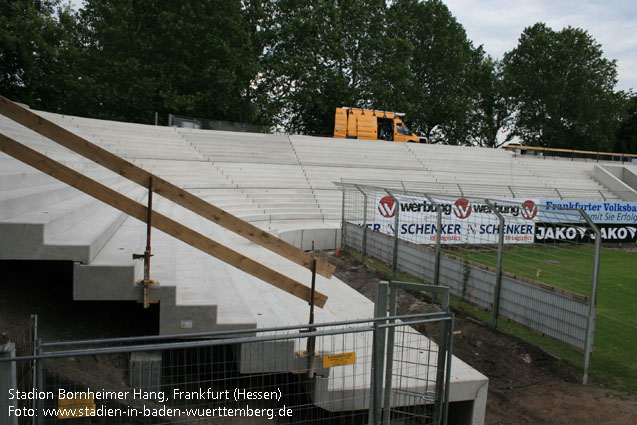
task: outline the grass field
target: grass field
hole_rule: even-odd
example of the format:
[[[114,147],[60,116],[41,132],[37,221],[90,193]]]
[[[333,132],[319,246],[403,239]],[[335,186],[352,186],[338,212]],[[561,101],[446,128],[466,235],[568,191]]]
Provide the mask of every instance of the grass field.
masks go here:
[[[637,252],[630,252],[607,249],[603,249],[602,256],[597,311],[597,318],[594,355],[591,362],[593,374],[617,387],[637,393]]]
[[[637,252],[633,252],[604,248],[601,257],[594,352],[591,361],[590,375],[617,389],[637,393]],[[518,247],[506,249],[503,258],[503,271],[588,296],[590,292],[594,255],[593,246],[579,245],[568,249],[557,247]],[[518,325],[500,320],[499,328],[526,340],[558,356],[568,363],[583,368],[583,354],[550,339],[542,337]],[[469,260],[492,267],[496,265],[497,251],[483,250],[466,250],[461,256]],[[456,298],[453,302],[454,307],[467,311],[488,323],[491,318],[490,314]],[[388,267],[372,260],[368,265],[390,274]],[[411,279],[403,274],[400,279]],[[453,254],[459,256],[457,249]]]
[[[590,245],[556,246],[526,245],[515,247],[507,247],[503,253],[503,272],[523,277],[585,296],[590,296],[594,258],[594,247]],[[462,258],[495,268],[497,260],[497,249],[463,250]]]
[[[637,393],[637,296],[637,252],[633,252],[604,248],[601,256],[594,352],[591,362],[591,374],[616,388]],[[565,248],[555,247],[513,248],[505,251],[503,257],[503,271],[525,277],[586,296],[590,296],[594,254],[593,246],[580,245],[575,247]],[[511,324],[503,324],[503,328],[536,344],[558,355],[568,362],[581,367],[583,363],[583,355]],[[495,251],[466,251],[466,259],[490,266],[495,266],[496,260]]]

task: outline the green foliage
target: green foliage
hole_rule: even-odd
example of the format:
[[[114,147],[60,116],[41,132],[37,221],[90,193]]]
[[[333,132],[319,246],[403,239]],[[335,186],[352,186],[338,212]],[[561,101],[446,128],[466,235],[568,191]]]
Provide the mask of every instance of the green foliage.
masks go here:
[[[480,146],[493,147],[498,147],[498,132],[506,127],[511,118],[508,104],[504,92],[505,90],[500,63],[487,56],[473,68],[476,90],[473,100],[469,129],[471,140]]]
[[[238,2],[231,0],[166,2],[155,0],[133,1],[116,1],[88,0],[81,14],[81,20],[86,32],[86,58],[84,72],[93,83],[91,96],[94,100],[90,114],[97,117],[150,123],[156,110],[163,116],[169,112],[191,116],[213,117],[217,119],[253,121],[247,92],[256,70],[257,55],[253,49],[249,23]]]
[[[266,40],[263,61],[264,78],[260,83],[267,88],[273,102],[277,104],[278,121],[290,131],[299,133],[328,135],[333,133],[335,107],[343,106],[370,106],[369,95],[374,64],[379,60],[376,52],[383,26],[382,22],[385,5],[383,0],[371,0],[337,3],[330,1],[307,2],[295,0],[269,1],[268,17],[263,28]]]
[[[0,2],[0,93],[15,100],[30,104],[34,106],[45,105],[56,95],[53,80],[60,78],[55,72],[63,68],[59,55],[64,35],[58,22],[53,16],[60,0],[20,0]]]
[[[400,109],[406,113],[413,130],[422,133],[429,139],[441,137],[451,143],[463,143],[468,139],[470,116],[473,105],[473,98],[477,90],[474,69],[482,62],[483,49],[474,49],[463,28],[455,19],[442,1],[434,0],[423,2],[415,0],[400,0],[393,3],[388,13],[388,38],[397,41],[386,46],[390,51],[395,43],[399,50],[396,54],[389,53],[390,60],[383,64],[390,70],[397,67],[397,73],[387,72],[381,84],[388,88],[380,90],[379,103],[383,106]]]
[[[626,101],[626,113],[622,120],[617,134],[614,148],[614,152],[637,154],[637,95],[631,92],[629,97]]]
[[[530,145],[554,148],[609,150],[613,147],[614,135],[618,125],[621,99],[613,90],[617,78],[616,63],[603,58],[601,47],[585,30],[569,27],[556,32],[541,22],[524,30],[517,47],[504,55],[504,79],[508,95],[515,108],[513,132]]]

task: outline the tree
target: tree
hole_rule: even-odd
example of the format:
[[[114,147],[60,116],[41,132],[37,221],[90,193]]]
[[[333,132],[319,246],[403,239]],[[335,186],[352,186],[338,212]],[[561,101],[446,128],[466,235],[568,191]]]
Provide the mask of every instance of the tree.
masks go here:
[[[631,92],[626,95],[626,113],[621,122],[616,138],[616,142],[614,148],[614,152],[623,153],[637,154],[637,94]]]
[[[510,114],[504,93],[503,79],[500,63],[487,55],[475,68],[475,82],[477,90],[474,99],[474,104],[471,116],[471,123],[470,128],[471,140],[480,146],[493,147],[498,147],[498,133],[506,126],[510,119]]]
[[[250,111],[250,87],[256,73],[257,54],[252,44],[250,23],[240,0],[219,0],[167,2],[156,0],[144,0],[140,1],[88,0],[80,16],[86,31],[86,58],[83,77],[90,80],[92,87],[91,95],[93,100],[89,114],[96,117],[140,122],[152,122],[155,110],[163,116],[169,113],[237,121],[243,120],[254,121],[260,119]]]
[[[513,133],[521,138],[526,144],[553,148],[608,150],[612,148],[621,109],[621,98],[613,90],[617,80],[616,62],[603,59],[601,47],[585,30],[569,27],[556,32],[541,22],[525,29],[521,36],[517,47],[503,56],[504,81],[509,99],[514,107],[514,118]]]
[[[437,135],[452,143],[463,143],[468,139],[470,116],[476,91],[475,69],[480,64],[483,54],[482,49],[474,49],[467,37],[463,27],[457,22],[443,2],[439,0],[431,0],[423,2],[415,0],[399,0],[393,3],[388,13],[388,37],[403,43],[398,45],[399,51],[395,54],[390,54],[386,57],[393,58],[385,66],[398,68],[397,76],[385,76],[384,84],[395,89],[391,96],[384,95],[384,99],[391,98],[395,105],[407,113],[413,129],[423,134],[430,140]]]
[[[381,0],[347,1],[339,2],[324,0],[309,2],[294,0],[282,0],[268,2],[268,16],[263,25],[266,40],[263,60],[263,77],[260,82],[262,87],[267,87],[271,101],[276,106],[278,122],[289,131],[310,134],[329,134],[333,132],[335,107],[354,106],[367,107],[371,105],[372,68],[379,59],[377,45],[383,26],[385,2]]]
[[[68,22],[73,20],[73,15],[69,8],[59,8],[60,0],[19,0],[0,3],[0,92],[10,99],[26,103],[33,107],[55,111],[60,109],[60,100],[58,96],[67,84],[70,77],[68,68],[73,63],[66,53],[68,37],[66,32]]]

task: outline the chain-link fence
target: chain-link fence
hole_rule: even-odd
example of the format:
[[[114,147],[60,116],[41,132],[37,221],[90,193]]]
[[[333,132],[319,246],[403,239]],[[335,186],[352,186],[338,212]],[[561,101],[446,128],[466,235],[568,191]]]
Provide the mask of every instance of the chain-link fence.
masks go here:
[[[203,129],[239,132],[262,133],[272,133],[272,127],[253,124],[241,123],[199,118],[188,117],[170,114],[168,126],[172,126],[188,128]]]
[[[448,389],[454,316],[446,312],[390,317],[380,306],[377,319],[263,329],[250,329],[196,334],[48,343],[38,342],[35,355],[0,359],[0,379],[12,367],[25,365],[35,371],[33,382],[9,384],[9,394],[29,396],[30,404],[25,406],[8,405],[2,415],[16,422],[36,424],[65,423],[106,423],[111,424],[214,423],[357,424],[380,423],[383,412],[383,392],[386,372],[392,383],[391,414],[385,414],[386,419],[417,418],[419,424],[446,424]],[[412,328],[424,324],[440,325],[442,347]],[[389,329],[396,335],[389,350],[386,335]],[[393,353],[395,362],[386,357],[388,352]]]
[[[393,279],[399,270],[433,284],[449,286],[452,295],[491,312],[491,323],[495,328],[501,319],[516,323],[538,335],[583,353],[584,383],[587,379],[588,365],[593,344],[595,311],[602,233],[582,209],[542,205],[538,199],[492,199],[446,196],[342,183],[343,193],[342,244],[361,253],[363,262],[369,256],[391,266]]]
[[[19,398],[12,397],[11,389],[22,388],[30,388],[36,384],[36,375],[34,372],[34,366],[32,362],[8,362],[4,364],[0,363],[0,406],[8,408],[10,406],[17,410],[28,409],[34,407],[33,401],[27,398]],[[32,315],[29,322],[19,323],[17,327],[13,332],[13,341],[7,339],[4,335],[0,335],[0,359],[11,359],[16,357],[27,356],[35,354],[35,344],[37,340],[37,315]],[[13,425],[26,425],[31,423],[31,418],[19,417],[9,418],[8,424]],[[0,410],[0,415],[7,417],[5,413]],[[1,419],[0,423],[4,423]]]

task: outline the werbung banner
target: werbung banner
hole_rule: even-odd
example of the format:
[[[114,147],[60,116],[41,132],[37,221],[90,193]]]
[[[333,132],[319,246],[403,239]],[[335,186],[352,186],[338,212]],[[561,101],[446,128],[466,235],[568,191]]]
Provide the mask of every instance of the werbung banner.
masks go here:
[[[436,225],[437,217],[436,206],[426,198],[396,195],[397,201],[388,195],[386,196],[377,196],[375,221],[366,225],[372,230],[394,235],[395,217],[397,210],[401,221],[398,229],[399,237],[418,244],[436,244],[438,230]],[[451,244],[455,243],[486,244],[497,243],[500,232],[500,225],[497,217],[492,211],[492,207],[485,203],[473,202],[466,198],[462,197],[452,201],[440,199],[433,199],[441,207],[442,215],[440,232],[441,242]],[[533,243],[535,230],[534,222],[538,213],[537,200],[507,200],[493,203],[494,209],[505,217],[504,233],[505,243]]]

